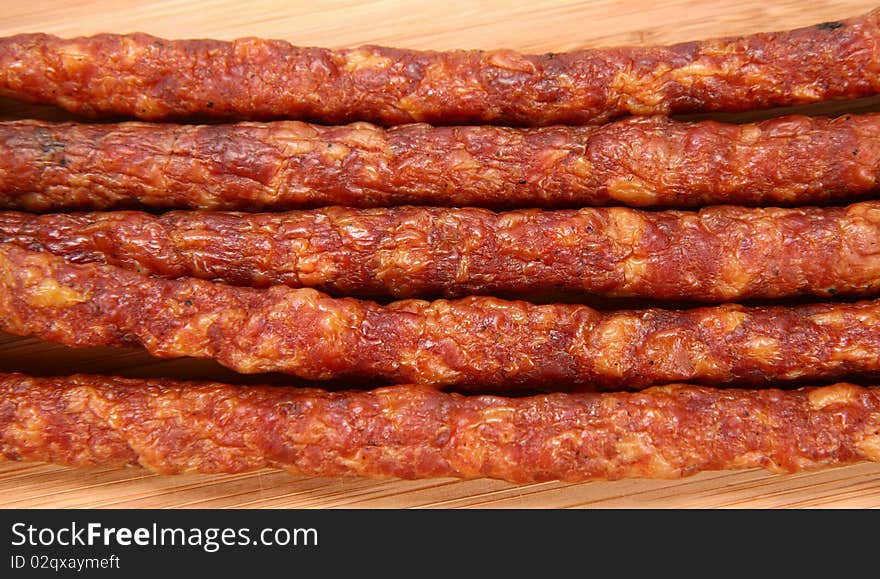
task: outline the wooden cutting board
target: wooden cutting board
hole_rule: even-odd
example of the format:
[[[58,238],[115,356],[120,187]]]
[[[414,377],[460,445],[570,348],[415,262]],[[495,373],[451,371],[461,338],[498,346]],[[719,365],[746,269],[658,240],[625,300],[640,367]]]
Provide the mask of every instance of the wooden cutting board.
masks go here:
[[[46,32],[69,36],[107,32],[146,32],[165,37],[208,37],[228,39],[244,36],[283,38],[297,44],[337,47],[371,43],[423,49],[488,48],[504,47],[532,52],[561,51],[588,46],[664,43],[789,28],[858,15],[877,7],[870,1],[739,0],[730,2],[681,0],[575,2],[554,0],[498,1],[425,0],[398,2],[391,0],[360,1],[344,0],[292,2],[278,0],[158,1],[149,3],[115,0],[30,0],[26,2],[1,0],[0,36],[26,32]],[[304,478],[270,470],[241,475],[156,476],[138,468],[79,470],[34,463],[0,463],[0,507],[195,507],[400,508],[404,507],[561,508],[833,507],[880,508],[880,464],[865,464],[813,473],[774,475],[758,471],[704,473],[681,481],[631,480],[580,484],[550,483],[515,485],[489,480],[460,481],[449,479],[416,481]],[[235,379],[234,375],[214,364],[191,360],[157,361],[139,351],[103,349],[70,350],[54,345],[0,334],[0,371],[22,371],[38,374],[101,372],[138,376]],[[28,116],[63,118],[42,108],[0,101],[0,119]],[[846,110],[880,110],[877,98]],[[839,108],[811,107],[814,112],[837,112]]]

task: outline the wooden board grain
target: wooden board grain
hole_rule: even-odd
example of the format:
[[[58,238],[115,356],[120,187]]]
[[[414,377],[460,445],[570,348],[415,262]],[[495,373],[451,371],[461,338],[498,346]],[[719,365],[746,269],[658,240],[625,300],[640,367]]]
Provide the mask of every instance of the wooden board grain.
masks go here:
[[[529,52],[560,51],[589,46],[672,42],[789,28],[858,15],[877,7],[872,1],[796,1],[604,0],[587,2],[550,0],[498,1],[423,0],[402,2],[392,0],[287,2],[280,0],[157,1],[148,3],[116,0],[35,0],[20,2],[0,1],[0,36],[31,31],[70,36],[106,32],[142,31],[170,38],[205,37],[228,39],[245,36],[280,38],[299,44],[336,47],[372,43],[424,49],[481,48],[505,47]],[[679,481],[630,480],[579,484],[551,483],[516,485],[490,480],[461,481],[449,479],[418,481],[306,478],[268,470],[240,475],[158,476],[137,468],[79,470],[33,463],[0,463],[0,507],[267,508],[880,508],[880,464],[865,464],[797,475],[774,475],[759,471],[705,473]],[[30,339],[0,335],[0,371],[25,371],[43,375],[80,371],[142,376],[238,379],[215,364],[189,360],[155,360],[137,350],[125,351],[102,348],[72,350]],[[52,115],[44,110],[0,100],[0,118]],[[880,110],[880,98],[849,106],[849,110]],[[811,112],[841,112],[841,105],[810,107]]]

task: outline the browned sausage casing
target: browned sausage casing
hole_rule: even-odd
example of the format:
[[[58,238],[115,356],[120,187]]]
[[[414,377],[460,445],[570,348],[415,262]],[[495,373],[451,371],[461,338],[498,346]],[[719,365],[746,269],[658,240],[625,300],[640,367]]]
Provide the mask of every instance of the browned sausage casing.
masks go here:
[[[880,88],[878,45],[880,38],[880,14],[875,13],[789,31],[651,47],[605,48],[556,54],[524,55],[508,50],[431,52],[367,46],[340,50],[295,47],[284,41],[247,38],[229,42],[210,40],[165,40],[143,34],[98,36],[64,39],[42,34],[26,34],[0,39],[0,94],[30,101],[53,104],[87,116],[131,116],[152,120],[198,117],[259,120],[289,118],[332,124],[363,120],[389,125],[420,121],[436,124],[469,124],[536,125],[600,123],[623,114],[662,114],[695,111],[737,111],[876,94]]]
[[[241,373],[284,372],[308,379],[356,377],[393,383],[422,383],[471,391],[639,388],[680,381],[696,381],[707,384],[767,385],[770,381],[829,379],[855,374],[875,377],[880,369],[880,301],[784,307],[746,307],[731,305],[683,310],[645,310],[600,312],[585,306],[565,304],[536,305],[487,297],[471,297],[453,301],[402,300],[385,306],[349,298],[331,298],[316,291],[275,286],[265,290],[230,286],[196,279],[164,280],[111,266],[68,263],[58,257],[0,243],[0,331],[35,336],[73,346],[142,345],[155,356],[212,358]]]
[[[880,389],[845,384],[796,390],[725,390],[682,385],[652,388],[638,393],[552,394],[522,398],[455,395],[420,386],[395,386],[367,392],[326,392],[321,390],[126,379],[82,375],[64,378],[34,378],[13,374],[0,376],[0,459],[45,461],[79,467],[138,464],[160,473],[203,472],[241,472],[270,466],[303,475],[420,478],[453,476],[467,478],[488,477],[520,483],[558,479],[569,481],[631,477],[676,478],[707,470],[761,467],[776,472],[792,472],[880,459]]]
[[[385,129],[363,123],[344,126],[323,126],[294,122],[202,126],[134,123],[101,125],[17,121],[0,124],[0,207],[37,211],[136,208],[242,210],[279,210],[334,205],[373,207],[405,204],[502,208],[533,207],[552,208],[618,204],[651,207],[694,207],[710,204],[803,205],[852,200],[877,192],[880,166],[880,113],[828,119],[791,116],[745,125],[706,122],[682,123],[659,117],[629,119],[597,127],[550,127],[532,130],[498,127],[438,127],[411,125]]]
[[[133,212],[35,215],[0,211],[0,240],[33,250],[48,251],[77,262],[103,262],[170,278],[186,276],[220,280],[237,285],[311,287],[336,295],[410,297],[454,297],[477,294],[535,297],[561,292],[711,302],[807,295],[869,296],[880,291],[880,202],[865,202],[844,208],[750,209],[718,205],[695,212],[650,212],[621,208],[545,211],[525,210],[496,214],[487,210],[403,207],[362,210],[339,208],[284,213],[244,214],[183,211],[155,215]]]

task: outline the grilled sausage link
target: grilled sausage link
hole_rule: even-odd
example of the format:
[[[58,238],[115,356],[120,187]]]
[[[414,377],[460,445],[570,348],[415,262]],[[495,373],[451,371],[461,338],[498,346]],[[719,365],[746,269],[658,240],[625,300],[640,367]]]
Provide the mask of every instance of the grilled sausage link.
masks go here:
[[[872,14],[793,30],[652,47],[603,48],[555,54],[525,55],[510,50],[430,52],[369,46],[338,50],[295,47],[284,41],[247,38],[229,42],[210,40],[166,40],[143,34],[120,35],[108,34],[68,39],[41,34],[24,34],[0,39],[0,93],[27,101],[53,104],[90,117],[123,116],[152,120],[199,118],[264,120],[286,118],[333,124],[362,120],[388,125],[405,123],[535,125],[601,123],[623,114],[663,114],[696,111],[738,111],[876,94],[880,88],[877,47],[880,36],[880,14]]]
[[[37,211],[142,208],[164,209],[279,210],[335,205],[370,207],[401,205],[474,206],[502,209],[529,207],[556,208],[608,205],[687,208],[713,204],[770,205],[804,205],[856,200],[877,192],[880,167],[880,114],[864,114],[831,119],[790,116],[744,125],[711,122],[677,122],[663,117],[633,118],[597,127],[560,126],[532,129],[482,126],[436,127],[420,124],[384,129],[364,123],[341,126],[324,126],[293,122],[187,125],[134,123],[82,124],[19,121],[0,123],[0,207]]]
[[[524,210],[498,214],[485,210],[402,207],[362,210],[339,208],[283,213],[247,214],[182,211],[155,215],[133,212],[37,215],[0,211],[0,243],[12,243],[30,250],[48,251],[76,262],[101,262],[171,278],[190,276],[255,287],[285,284],[292,287],[312,287],[334,295],[409,297],[458,297],[471,294],[530,297],[567,293],[710,302],[798,296],[871,296],[880,291],[880,202],[865,202],[844,208],[753,209],[725,206],[709,207],[696,212],[650,212],[621,208],[544,211]]]
[[[763,385],[788,380],[823,380],[852,375],[876,376],[880,368],[877,350],[880,345],[880,301],[823,304],[792,307],[746,307],[730,305],[682,310],[647,309],[601,312],[582,305],[561,304],[541,305],[476,296],[452,301],[403,300],[384,305],[347,298],[332,298],[316,291],[275,286],[268,289],[243,288],[189,278],[166,281],[104,264],[69,264],[60,257],[0,244],[0,330],[19,335],[31,335],[73,346],[142,346],[156,356],[212,358],[240,373],[284,372],[308,379],[357,378],[394,383],[421,383],[470,391],[499,391],[638,388],[681,381],[709,384]]]
[[[465,478],[488,477],[519,483],[550,480],[579,481],[630,477],[679,478],[705,470],[763,468],[776,472],[794,472],[880,459],[880,389],[843,384],[795,390],[725,390],[683,385],[656,387],[637,393],[550,394],[521,398],[448,394],[420,386],[395,386],[368,391],[327,392],[322,390],[129,379],[81,375],[62,378],[32,378],[17,374],[0,375],[0,460],[36,460],[80,467],[137,464],[160,473],[203,472],[241,472],[270,466],[303,475],[420,478],[453,476]]]

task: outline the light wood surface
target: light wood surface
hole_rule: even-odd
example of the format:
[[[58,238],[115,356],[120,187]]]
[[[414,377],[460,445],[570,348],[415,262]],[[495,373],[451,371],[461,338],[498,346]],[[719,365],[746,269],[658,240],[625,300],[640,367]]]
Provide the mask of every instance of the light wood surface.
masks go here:
[[[872,1],[743,0],[726,2],[690,0],[644,1],[460,1],[456,0],[287,2],[279,0],[246,1],[234,0],[208,1],[32,0],[25,2],[1,0],[0,36],[24,32],[45,32],[68,36],[107,32],[143,31],[169,38],[202,37],[229,39],[245,36],[280,38],[302,45],[338,47],[370,43],[427,49],[507,47],[524,51],[561,51],[588,46],[664,43],[788,28],[858,15],[877,7]],[[241,475],[156,476],[138,468],[78,470],[34,463],[0,463],[0,507],[265,508],[578,508],[880,508],[880,464],[866,464],[795,475],[773,475],[762,471],[712,472],[677,481],[633,480],[579,484],[550,483],[517,485],[488,480],[460,481],[449,479],[416,481],[304,478],[270,470]],[[23,371],[38,374],[101,372],[127,375],[244,380],[212,363],[188,360],[154,360],[140,351],[97,349],[72,350],[30,339],[0,335],[0,371]],[[54,115],[42,109],[0,101],[0,118]],[[878,98],[848,110],[878,110]]]

